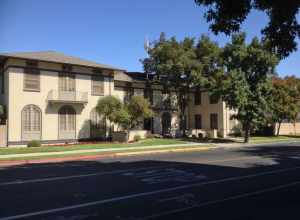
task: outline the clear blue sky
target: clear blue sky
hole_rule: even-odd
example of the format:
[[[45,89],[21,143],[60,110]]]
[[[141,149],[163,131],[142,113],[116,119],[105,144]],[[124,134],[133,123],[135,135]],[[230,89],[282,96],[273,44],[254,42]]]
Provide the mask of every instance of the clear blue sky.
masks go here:
[[[202,34],[207,34],[222,46],[230,39],[223,35],[215,36],[208,30],[208,25],[203,17],[204,9],[195,5],[194,0],[96,0],[0,0],[0,52],[55,50],[68,54],[123,68],[129,71],[142,71],[142,65],[138,60],[146,56],[143,46],[146,35],[151,41],[157,39],[162,31],[169,36],[176,36],[179,40],[186,36],[198,38]],[[260,29],[268,22],[264,13],[252,12],[241,30],[246,31],[248,40],[255,36],[260,36]],[[292,74],[300,76],[300,53],[297,51],[279,64],[277,71],[281,75]]]

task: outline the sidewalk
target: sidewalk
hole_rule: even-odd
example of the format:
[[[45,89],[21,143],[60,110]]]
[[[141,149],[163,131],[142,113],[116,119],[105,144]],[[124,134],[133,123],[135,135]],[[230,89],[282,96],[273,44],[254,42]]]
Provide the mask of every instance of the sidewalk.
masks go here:
[[[54,152],[32,153],[16,154],[0,155],[0,167],[29,164],[40,163],[51,163],[71,161],[80,160],[93,160],[107,158],[114,158],[124,156],[129,156],[147,154],[163,153],[174,152],[182,152],[193,151],[206,150],[220,148],[230,148],[247,147],[263,145],[271,145],[283,143],[289,143],[300,142],[296,140],[284,140],[277,142],[266,142],[243,144],[245,143],[196,143],[192,142],[183,144],[157,145],[151,146],[136,146],[132,147],[112,148],[96,149],[78,150],[66,151]]]
[[[212,144],[202,143],[188,143],[184,144],[175,144],[165,145],[143,146],[126,147],[118,148],[108,148],[98,149],[76,150],[68,151],[50,152],[34,153],[14,154],[0,155],[0,162],[1,164],[1,160],[5,159],[10,160],[10,159],[23,158],[42,157],[46,156],[65,155],[74,155],[78,154],[97,153],[102,153],[106,154],[111,153],[132,152],[138,152],[143,151],[141,152],[152,150],[150,151],[157,150],[163,150],[178,149],[182,149],[200,147],[211,145]]]

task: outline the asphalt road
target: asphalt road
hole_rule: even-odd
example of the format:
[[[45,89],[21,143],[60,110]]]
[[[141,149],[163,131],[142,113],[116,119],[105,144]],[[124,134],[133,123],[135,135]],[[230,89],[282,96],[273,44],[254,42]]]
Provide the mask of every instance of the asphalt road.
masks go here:
[[[300,143],[278,144],[259,146],[179,153],[169,153],[126,157],[96,161],[85,162],[81,161],[52,164],[42,164],[18,166],[7,168],[0,168],[0,220],[19,219],[34,219],[57,220],[70,219],[74,220],[89,219],[108,219],[125,220],[148,219],[239,219],[243,220],[254,219],[300,219]]]

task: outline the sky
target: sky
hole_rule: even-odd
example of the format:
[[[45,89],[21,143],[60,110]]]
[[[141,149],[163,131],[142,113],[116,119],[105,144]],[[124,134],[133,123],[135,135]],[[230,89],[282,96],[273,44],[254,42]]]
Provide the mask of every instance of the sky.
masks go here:
[[[174,36],[179,40],[188,37],[198,38],[204,33],[223,46],[231,39],[223,34],[216,36],[209,29],[209,25],[203,17],[205,9],[196,5],[193,0],[93,0],[0,0],[0,52],[16,52],[52,50],[106,64],[112,65],[130,71],[143,71],[140,59],[147,57],[143,46],[146,38],[152,41],[158,39],[161,32],[165,32],[168,38]],[[264,13],[253,10],[241,28],[247,33],[247,42],[256,36],[260,37],[260,31],[269,21]],[[277,70],[280,76],[289,75],[296,75],[300,77],[300,52],[296,51],[278,65]]]

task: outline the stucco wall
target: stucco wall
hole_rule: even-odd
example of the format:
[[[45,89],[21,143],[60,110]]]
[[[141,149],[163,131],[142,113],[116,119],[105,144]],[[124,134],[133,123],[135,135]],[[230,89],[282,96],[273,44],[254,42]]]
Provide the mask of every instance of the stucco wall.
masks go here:
[[[9,68],[9,83],[8,130],[8,141],[13,142],[22,141],[21,136],[21,112],[24,107],[29,104],[33,104],[39,107],[42,112],[42,140],[58,140],[58,109],[65,104],[62,103],[57,104],[55,103],[51,104],[47,102],[47,97],[50,90],[58,90],[58,72],[48,71],[42,70],[40,76],[40,92],[31,92],[23,91],[23,68]],[[103,97],[103,96],[91,96],[91,75],[86,75],[76,74],[76,91],[88,93],[88,104],[69,104],[76,110],[76,138],[88,138],[90,134],[89,126],[90,112],[96,105],[99,98]],[[104,95],[105,96],[111,94],[113,89],[113,83],[108,77],[104,77]],[[49,69],[58,68],[55,64],[50,64],[47,66],[44,62],[40,67]],[[86,69],[78,69],[75,71],[86,71]],[[19,60],[17,63],[22,64]]]
[[[298,122],[294,123],[296,124],[290,123],[286,122],[288,123],[281,123],[279,134],[280,135],[291,135],[300,134],[300,123]],[[276,124],[274,131],[277,135],[278,125],[278,124]]]
[[[220,100],[219,101],[218,103],[214,104],[210,104],[209,97],[209,93],[207,92],[202,92],[201,95],[201,104],[199,105],[195,105],[194,102],[194,95],[192,92],[190,95],[188,111],[189,113],[189,127],[192,131],[195,127],[195,121],[194,119],[196,114],[201,114],[202,120],[202,129],[200,130],[207,131],[211,130],[210,123],[210,114],[214,113],[218,114],[218,131],[221,136],[225,136],[228,134],[229,126],[229,118],[230,112],[228,108],[226,108],[225,103]]]

